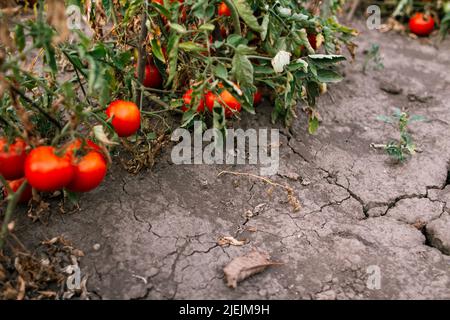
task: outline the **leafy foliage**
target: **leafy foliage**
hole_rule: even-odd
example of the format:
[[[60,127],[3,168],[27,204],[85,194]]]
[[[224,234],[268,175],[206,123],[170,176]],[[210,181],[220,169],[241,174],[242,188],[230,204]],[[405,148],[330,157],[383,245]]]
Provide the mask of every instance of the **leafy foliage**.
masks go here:
[[[414,155],[417,149],[412,137],[408,131],[408,125],[413,122],[419,121],[423,121],[426,119],[424,117],[416,115],[411,116],[407,113],[403,112],[396,108],[392,116],[379,116],[378,119],[384,122],[392,125],[398,129],[399,133],[399,139],[395,141],[396,140],[389,141],[386,145],[382,145],[387,154],[396,160],[401,162],[406,160],[407,155]]]
[[[363,64],[363,68],[362,70],[365,74],[368,68],[373,68],[379,70],[384,68],[383,60],[380,54],[380,49],[378,44],[371,44],[371,48],[367,51]]]

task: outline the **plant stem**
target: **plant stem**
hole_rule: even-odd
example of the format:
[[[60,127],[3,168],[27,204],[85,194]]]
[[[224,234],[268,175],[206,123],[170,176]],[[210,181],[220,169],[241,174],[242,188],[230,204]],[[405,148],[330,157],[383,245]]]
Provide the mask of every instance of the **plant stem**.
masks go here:
[[[144,10],[141,16],[141,31],[138,46],[138,78],[139,84],[142,84],[144,77],[145,68],[146,60],[146,56],[145,58],[146,53],[144,44],[143,44],[147,36],[147,29],[146,25],[147,15],[146,10]],[[136,94],[135,101],[141,111],[142,108],[142,101],[143,99],[142,90],[139,86],[136,89]]]
[[[11,86],[11,90],[18,95],[29,104],[36,109],[41,113],[52,123],[59,129],[61,130],[62,128],[61,124],[46,111],[40,106],[34,102],[29,98],[20,90],[13,86]]]
[[[231,17],[233,22],[234,32],[239,35],[241,35],[241,30],[239,16],[237,9],[232,0],[224,0],[225,3],[229,9],[231,13]]]
[[[3,248],[8,230],[8,225],[11,219],[13,213],[19,201],[21,195],[27,186],[27,181],[25,180],[16,192],[12,194],[10,193],[8,196],[8,203],[0,233],[0,250]]]

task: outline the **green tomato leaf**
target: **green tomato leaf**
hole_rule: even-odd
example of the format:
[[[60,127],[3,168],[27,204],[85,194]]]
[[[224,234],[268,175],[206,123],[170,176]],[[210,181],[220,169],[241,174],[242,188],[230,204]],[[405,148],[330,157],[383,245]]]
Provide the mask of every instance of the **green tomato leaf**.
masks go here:
[[[152,52],[154,57],[155,57],[159,60],[164,63],[166,62],[166,60],[163,53],[160,45],[156,39],[152,39],[151,42]]]
[[[257,19],[256,18],[253,14],[253,12],[247,0],[232,0],[234,4],[235,5],[240,17],[241,17],[250,29],[257,32],[262,32],[262,28],[258,23]]]
[[[168,78],[165,85],[167,87],[171,84],[175,76],[177,71],[178,55],[178,51],[179,41],[181,36],[178,34],[174,32],[173,31],[169,37],[168,47],[169,57],[168,56],[169,62],[169,73]]]
[[[215,27],[214,24],[208,23],[201,25],[199,28],[200,31],[210,31],[210,32],[214,31]]]
[[[246,56],[239,53],[236,53],[233,58],[232,63],[232,68],[231,72],[241,87],[250,87],[250,88],[254,87],[253,82],[254,77],[253,74],[253,66],[249,59]]]
[[[260,35],[261,35],[261,39],[263,42],[266,38],[268,31],[269,23],[270,19],[270,15],[269,14],[265,14],[267,15],[264,15],[263,20],[261,26],[261,30],[262,28]]]
[[[185,42],[179,43],[179,49],[189,52],[207,52],[207,48],[206,48],[191,41],[189,41]]]
[[[343,78],[343,76],[334,71],[330,70],[322,69],[318,69],[317,72],[317,78],[320,82],[325,83],[329,82],[327,83],[340,82]]]
[[[25,40],[24,29],[22,25],[21,24],[17,24],[15,28],[15,42],[17,47],[20,52],[22,52],[25,47]]]
[[[219,78],[224,80],[228,79],[228,72],[226,68],[222,63],[218,63],[214,68],[214,75]]]
[[[170,25],[171,29],[175,31],[180,34],[185,34],[187,32],[186,28],[182,25],[175,23],[170,23]]]

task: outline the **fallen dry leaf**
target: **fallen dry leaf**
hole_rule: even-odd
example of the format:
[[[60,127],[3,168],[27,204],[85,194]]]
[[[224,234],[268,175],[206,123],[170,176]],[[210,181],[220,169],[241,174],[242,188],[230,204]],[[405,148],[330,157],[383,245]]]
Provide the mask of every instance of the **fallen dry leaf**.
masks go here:
[[[245,245],[247,242],[247,240],[238,240],[231,236],[221,236],[217,242],[218,245],[223,246],[227,245],[240,246]]]
[[[268,267],[274,265],[282,265],[283,263],[271,261],[268,253],[260,251],[256,249],[251,249],[253,250],[243,256],[235,258],[223,269],[228,286],[232,288],[237,288],[237,283],[255,274],[259,273],[263,271]]]

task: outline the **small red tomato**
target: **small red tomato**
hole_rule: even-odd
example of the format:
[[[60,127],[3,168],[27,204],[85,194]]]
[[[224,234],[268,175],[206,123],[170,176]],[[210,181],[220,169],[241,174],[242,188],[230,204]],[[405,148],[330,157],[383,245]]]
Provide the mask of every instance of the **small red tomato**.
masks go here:
[[[145,77],[144,75],[143,85],[146,87],[155,88],[159,88],[162,86],[163,80],[161,75],[157,67],[153,64],[147,64],[145,68]]]
[[[144,71],[143,85],[146,87],[151,88],[159,88],[162,86],[163,80],[161,75],[157,67],[152,63],[150,64],[146,64]],[[138,78],[138,67],[136,64],[136,68],[135,77]]]
[[[55,154],[55,148],[48,146],[41,146],[31,151],[28,155],[25,162],[25,176],[31,186],[37,190],[41,191],[50,192],[61,189],[68,185],[72,179],[74,174],[74,169],[71,163],[71,159],[69,155],[59,156]]]
[[[254,93],[254,97],[253,102],[254,106],[255,106],[261,103],[262,99],[262,93],[258,90]]]
[[[193,89],[190,89],[186,91],[186,92],[183,96],[183,102],[184,104],[181,109],[184,112],[188,111],[191,108],[189,107],[192,101],[192,97]],[[200,100],[197,107],[197,112],[200,113],[204,111],[204,99],[200,99]]]
[[[23,191],[19,199],[19,203],[28,203],[29,201],[32,197],[32,189],[31,187],[28,183],[27,185]],[[11,181],[7,181],[8,183],[9,188],[14,192],[16,192],[21,186],[24,182],[25,178],[15,180]],[[5,186],[4,191],[4,197],[6,198],[8,195],[8,190]]]
[[[6,138],[0,138],[0,174],[7,180],[15,180],[24,177],[24,165],[26,157],[26,143],[21,139],[16,139],[14,143],[8,145],[8,142]]]
[[[213,109],[214,103],[217,100],[223,107],[224,105],[225,112],[225,116],[226,118],[230,118],[235,112],[240,112],[241,108],[241,104],[239,102],[228,90],[224,90],[220,93],[219,97],[215,96],[213,93],[209,91],[205,96],[206,104],[208,108],[212,113]]]
[[[214,103],[217,98],[215,94],[213,92],[209,91],[205,94],[205,103],[208,109],[212,112],[213,106],[214,108]]]
[[[219,101],[223,99],[222,106],[224,103],[225,111],[225,115],[228,119],[229,118],[236,112],[240,112],[241,110],[241,105],[237,99],[227,90],[225,90],[221,92]]]
[[[66,186],[67,190],[74,192],[87,192],[92,190],[99,186],[103,180],[106,174],[107,170],[107,165],[105,160],[102,154],[96,151],[89,151],[83,156],[79,157],[75,157],[73,161],[74,168],[74,175],[72,181]]]
[[[430,16],[426,15],[422,13],[416,13],[410,18],[409,23],[409,27],[411,32],[419,36],[427,36],[433,31],[435,22],[434,23],[434,19]]]
[[[316,34],[310,33],[307,35],[308,41],[313,49],[316,50],[317,50],[317,43]]]
[[[231,16],[231,12],[229,8],[228,7],[225,2],[221,2],[218,7],[218,15],[221,16]]]
[[[227,37],[228,32],[226,28],[223,26],[221,26],[220,29],[220,34],[223,39],[226,39]]]
[[[132,135],[136,133],[140,126],[140,112],[137,106],[133,102],[120,100],[115,100],[110,104],[106,110],[106,114],[108,119],[112,118],[112,125],[119,137],[127,137]]]
[[[92,141],[88,139],[84,141],[80,139],[75,139],[77,140],[72,141],[67,147],[65,151],[66,155],[71,156],[72,160],[78,156],[80,151],[82,152],[95,151],[101,153],[102,153],[102,149],[96,144]]]

